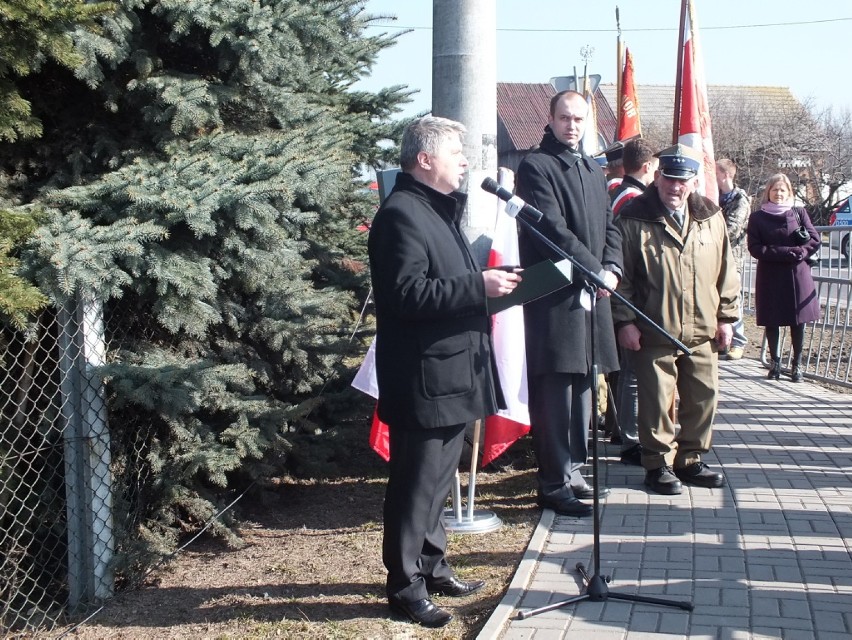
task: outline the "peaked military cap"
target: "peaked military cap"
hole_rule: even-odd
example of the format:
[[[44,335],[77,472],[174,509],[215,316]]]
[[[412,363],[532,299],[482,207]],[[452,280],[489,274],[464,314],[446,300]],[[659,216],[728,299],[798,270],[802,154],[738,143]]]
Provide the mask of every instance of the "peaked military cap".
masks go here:
[[[682,144],[676,144],[658,152],[655,156],[659,159],[659,171],[664,176],[672,179],[687,180],[697,175],[703,160],[699,152],[693,148]]]
[[[624,141],[616,141],[606,149],[603,152],[606,158],[607,162],[614,162],[620,160],[622,160],[624,147]]]

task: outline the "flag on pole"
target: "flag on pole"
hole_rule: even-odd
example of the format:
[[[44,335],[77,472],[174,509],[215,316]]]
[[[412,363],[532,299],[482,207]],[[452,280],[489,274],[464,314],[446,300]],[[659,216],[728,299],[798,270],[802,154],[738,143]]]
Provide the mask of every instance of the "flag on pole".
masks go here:
[[[518,439],[530,431],[525,349],[523,307],[516,305],[492,316],[492,337],[494,348],[494,355],[507,408],[486,418],[483,448],[482,466],[486,465],[504,452]],[[503,212],[503,203],[499,202],[497,219],[487,266],[520,265],[516,222]],[[499,177],[500,184],[509,190],[513,190],[513,175],[508,169],[501,169]]]
[[[682,0],[684,3],[682,37],[683,41],[679,51],[680,58],[679,63],[682,78],[680,108],[677,131],[677,141],[698,150],[703,155],[703,171],[699,172],[699,193],[718,203],[718,187],[716,181],[714,152],[703,59],[699,41],[697,18],[692,0]]]
[[[586,128],[581,143],[581,147],[584,153],[589,156],[595,156],[600,150],[600,146],[598,137],[597,114],[594,93],[591,89],[588,74],[586,74],[585,79],[583,93],[588,105],[588,114],[586,120]]]
[[[620,93],[618,100],[618,120],[616,136],[616,140],[624,141],[641,135],[641,124],[639,112],[639,104],[634,82],[634,72],[633,59],[628,47],[625,51],[625,60],[621,76]]]
[[[363,362],[351,384],[355,388],[369,395],[378,400],[379,393],[376,375],[375,350],[375,338],[370,346]],[[370,446],[386,461],[390,460],[389,437],[388,425],[379,419],[376,407],[374,409],[369,440]]]
[[[486,418],[481,465],[486,465],[503,453],[519,438],[530,431],[528,404],[523,309],[519,304],[492,316],[492,338],[494,346],[494,355],[507,408]],[[503,212],[503,203],[495,198],[498,205],[498,212],[488,266],[520,264],[516,222]],[[375,349],[376,340],[374,339],[351,385],[355,388],[377,399],[379,394],[376,376]],[[388,425],[380,420],[374,408],[368,444],[387,462],[390,458]],[[510,170],[500,169],[499,181],[502,186],[513,191],[513,176]]]

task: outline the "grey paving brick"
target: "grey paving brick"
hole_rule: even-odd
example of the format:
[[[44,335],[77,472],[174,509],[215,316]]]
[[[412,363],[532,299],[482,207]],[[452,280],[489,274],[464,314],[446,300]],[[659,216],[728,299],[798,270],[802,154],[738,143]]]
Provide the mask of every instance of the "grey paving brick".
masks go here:
[[[603,504],[601,530],[601,573],[612,576],[610,591],[692,601],[694,612],[608,598],[605,602],[582,602],[521,621],[513,619],[504,625],[502,640],[579,640],[738,639],[836,640],[852,638],[852,490],[852,433],[847,416],[852,415],[852,396],[805,384],[793,394],[780,395],[763,382],[765,371],[758,362],[746,359],[734,365],[720,364],[721,395],[713,449],[704,459],[712,466],[721,466],[729,485],[719,491],[690,487],[680,496],[665,497],[647,493],[642,487],[642,470],[617,464],[618,447],[603,446],[602,475],[614,492]],[[586,520],[555,517],[541,559],[520,602],[538,606],[583,592],[575,567],[578,560],[588,565],[593,549],[592,523]]]
[[[814,623],[815,629],[819,632],[834,632],[841,633],[845,632],[851,636],[849,627],[845,618],[841,613],[835,612],[827,612],[823,611],[814,616]]]

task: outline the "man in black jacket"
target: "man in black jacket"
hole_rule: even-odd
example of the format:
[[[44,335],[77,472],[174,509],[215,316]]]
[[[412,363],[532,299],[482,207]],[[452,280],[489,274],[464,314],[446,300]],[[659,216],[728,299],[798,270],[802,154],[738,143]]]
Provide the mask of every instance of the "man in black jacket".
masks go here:
[[[587,441],[591,418],[591,316],[587,310],[590,306],[585,278],[576,270],[574,282],[567,287],[525,305],[524,309],[531,431],[538,464],[539,504],[564,516],[590,516],[593,511],[592,506],[579,500],[593,497],[592,490],[579,472],[588,455]],[[565,90],[551,100],[548,123],[539,149],[527,155],[519,166],[516,182],[517,195],[543,212],[544,216],[537,225],[538,230],[612,289],[617,285],[621,270],[621,237],[614,225],[604,175],[597,163],[578,149],[585,130],[588,105],[582,94]],[[599,373],[607,373],[619,368],[609,302],[609,291],[598,288],[595,318],[595,358]],[[541,239],[522,226],[519,241],[521,266],[530,266],[546,259],[560,259]],[[601,488],[600,497],[606,496],[609,490]]]
[[[499,270],[481,270],[459,225],[467,196],[457,192],[468,164],[462,150],[463,125],[450,120],[427,116],[415,121],[405,129],[401,146],[401,174],[373,220],[368,245],[376,312],[376,368],[379,391],[378,416],[389,425],[390,443],[389,477],[384,506],[383,560],[388,572],[386,590],[391,609],[427,627],[441,627],[453,617],[433,603],[429,595],[464,596],[483,588],[484,581],[465,582],[456,578],[445,557],[447,539],[441,515],[460,459],[466,425],[496,412],[503,404],[491,350],[490,319],[485,298],[505,295],[515,288],[521,276]]]

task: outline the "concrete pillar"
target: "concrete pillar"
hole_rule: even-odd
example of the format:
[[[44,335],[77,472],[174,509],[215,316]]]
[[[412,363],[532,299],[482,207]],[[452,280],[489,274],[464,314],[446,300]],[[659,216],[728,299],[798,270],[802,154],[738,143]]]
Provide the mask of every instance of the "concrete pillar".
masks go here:
[[[465,231],[483,265],[487,259],[496,214],[496,198],[484,192],[479,186],[486,176],[496,178],[497,164],[496,132],[497,128],[496,103],[496,4],[493,0],[433,0],[432,114],[462,122],[468,130],[464,150],[470,164],[468,179],[469,204],[464,223]]]

